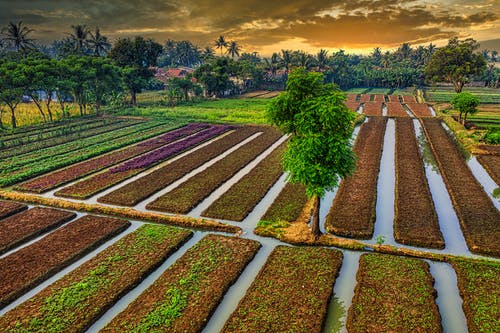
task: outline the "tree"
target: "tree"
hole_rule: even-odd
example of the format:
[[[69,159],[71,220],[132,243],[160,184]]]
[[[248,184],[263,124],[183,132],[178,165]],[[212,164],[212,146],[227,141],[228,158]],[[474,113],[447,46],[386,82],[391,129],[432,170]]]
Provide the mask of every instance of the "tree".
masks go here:
[[[271,123],[278,126],[282,131],[291,135],[287,150],[283,157],[283,169],[288,172],[288,181],[301,183],[306,186],[306,191],[309,198],[314,200],[312,232],[315,237],[320,236],[319,223],[320,200],[324,195],[326,191],[332,189],[339,184],[339,179],[351,174],[355,166],[355,158],[351,145],[350,140],[354,126],[355,113],[351,111],[344,105],[345,95],[333,85],[323,83],[323,75],[319,73],[307,73],[303,67],[291,72],[287,82],[286,91],[273,100],[267,110],[267,116]]]
[[[207,96],[213,96],[220,97],[231,91],[234,87],[234,83],[229,79],[236,74],[235,62],[231,59],[226,57],[218,57],[210,61],[206,62],[195,70],[193,74],[197,81],[203,85]]]
[[[231,55],[231,56],[233,60],[235,56],[239,56],[240,54],[241,47],[240,46],[237,42],[233,41],[232,40],[229,44],[229,45],[226,52],[227,54]]]
[[[223,35],[220,35],[218,39],[214,41],[214,44],[217,49],[220,49],[221,55],[222,58],[222,52],[223,48],[227,48],[228,44],[228,43]]]
[[[84,48],[86,47],[88,42],[87,38],[89,34],[89,28],[85,25],[72,25],[73,32],[69,34],[70,39],[74,41],[75,45],[75,49],[78,53],[83,54],[85,50]]]
[[[100,31],[99,27],[96,27],[94,33],[90,31],[88,33],[90,37],[89,37],[87,42],[90,48],[93,49],[93,52],[95,56],[105,56],[108,51],[110,50],[111,46],[106,36],[102,35]]]
[[[434,52],[431,57],[425,69],[425,74],[428,79],[434,81],[444,81],[453,83],[456,93],[461,92],[464,85],[471,80],[472,76],[481,74],[486,68],[486,61],[482,55],[475,53],[479,46],[475,40],[471,39],[460,41],[457,38],[449,39],[448,45]]]
[[[323,72],[328,66],[328,51],[323,49],[320,49],[316,56],[316,62],[318,69],[319,72]]]
[[[11,61],[1,63],[0,68],[0,101],[9,107],[11,114],[11,119],[12,129],[17,127],[16,115],[15,112],[18,105],[20,103],[29,83],[24,72],[19,64]]]
[[[451,99],[451,103],[456,110],[459,111],[459,121],[465,124],[468,114],[474,114],[478,112],[477,106],[479,105],[480,101],[478,97],[468,92],[459,92]]]
[[[23,26],[22,21],[20,21],[16,24],[10,21],[7,27],[2,29],[2,40],[5,44],[10,45],[15,48],[16,51],[30,49],[35,48],[34,43],[34,39],[29,38],[28,35],[32,33],[33,29],[28,28],[27,26]]]

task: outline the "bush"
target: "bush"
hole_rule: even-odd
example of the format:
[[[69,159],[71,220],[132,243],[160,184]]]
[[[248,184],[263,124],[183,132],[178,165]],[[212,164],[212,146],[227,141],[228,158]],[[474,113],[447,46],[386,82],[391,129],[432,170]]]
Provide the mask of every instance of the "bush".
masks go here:
[[[483,141],[489,144],[500,144],[500,129],[496,128],[494,129],[489,129],[486,133],[483,139]]]

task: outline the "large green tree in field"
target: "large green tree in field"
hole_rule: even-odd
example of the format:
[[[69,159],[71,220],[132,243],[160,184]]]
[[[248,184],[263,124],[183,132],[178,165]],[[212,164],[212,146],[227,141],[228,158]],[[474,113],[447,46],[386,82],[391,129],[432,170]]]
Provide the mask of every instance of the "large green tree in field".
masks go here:
[[[287,82],[286,91],[273,100],[268,108],[267,113],[269,119],[272,124],[276,125],[284,132],[291,135],[287,150],[283,157],[283,168],[289,175],[288,180],[305,185],[308,197],[315,200],[313,215],[312,233],[316,236],[320,235],[319,222],[320,200],[327,190],[331,190],[338,185],[340,179],[350,175],[355,167],[355,158],[350,140],[354,126],[355,114],[344,105],[345,94],[332,85],[323,83],[323,75],[319,73],[309,73],[304,69],[300,68],[291,72]]]
[[[481,74],[486,68],[486,61],[483,55],[475,52],[479,47],[479,44],[473,39],[460,40],[454,38],[449,40],[448,45],[435,51],[432,55],[425,69],[425,74],[428,80],[435,81],[443,81],[453,83],[456,93],[461,92],[464,85],[471,80],[473,76]]]
[[[459,111],[459,120],[464,124],[469,114],[474,114],[478,112],[477,108],[480,102],[478,97],[468,92],[460,92],[451,99],[451,103],[456,110]]]
[[[15,62],[0,62],[0,102],[8,106],[11,113],[11,122],[12,128],[17,128],[16,114],[15,112],[18,105],[22,100],[22,98],[26,91],[29,85],[29,82],[21,65]]]

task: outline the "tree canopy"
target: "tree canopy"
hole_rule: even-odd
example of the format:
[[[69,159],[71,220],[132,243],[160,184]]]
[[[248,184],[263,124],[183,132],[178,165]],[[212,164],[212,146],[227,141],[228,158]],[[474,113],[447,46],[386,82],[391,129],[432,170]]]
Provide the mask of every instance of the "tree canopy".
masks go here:
[[[481,103],[478,97],[468,92],[459,92],[452,98],[451,103],[456,110],[459,111],[459,121],[465,122],[467,118],[468,114],[474,114],[478,112],[477,106]]]

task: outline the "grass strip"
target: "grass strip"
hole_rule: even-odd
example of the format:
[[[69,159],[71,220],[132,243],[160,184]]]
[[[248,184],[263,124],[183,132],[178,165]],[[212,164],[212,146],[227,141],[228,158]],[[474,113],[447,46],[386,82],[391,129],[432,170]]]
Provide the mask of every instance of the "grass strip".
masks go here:
[[[427,104],[423,103],[414,103],[406,102],[406,105],[415,116],[420,117],[431,117],[432,115]]]
[[[86,254],[125,229],[130,225],[129,221],[87,215],[72,222],[48,235],[35,243],[23,248],[0,260],[0,309],[27,291]]]
[[[500,230],[500,214],[483,188],[474,176],[452,138],[441,125],[441,120],[433,118],[422,118],[423,127],[427,137],[429,144],[438,164],[458,218],[466,241],[471,252],[482,254],[500,256],[500,244],[499,240]]]
[[[22,332],[83,332],[89,327],[108,309],[129,291],[137,285],[151,272],[158,267],[174,252],[192,236],[192,232],[181,229],[156,225],[144,225],[106,249],[99,254],[24,303],[10,311],[0,318],[0,330],[7,333]]]
[[[368,116],[382,116],[382,102],[377,102],[365,102],[363,106],[363,113]]]
[[[12,215],[16,214],[25,210],[28,209],[28,206],[24,204],[19,203],[10,201],[0,201],[0,219],[6,218]]]
[[[196,152],[189,154],[150,173],[99,198],[98,202],[128,206],[133,206],[169,185],[186,174],[199,167],[257,132],[261,127],[247,127],[237,128],[235,132],[229,134],[220,139],[213,142]]]
[[[463,301],[462,305],[467,321],[468,329],[469,333],[500,332],[500,287],[499,283],[500,271],[500,264],[497,262],[480,262],[456,260],[451,263],[457,274],[458,286]]]
[[[57,191],[54,195],[65,197],[84,199],[88,198],[120,182],[171,158],[223,133],[231,129],[229,126],[214,126],[193,135],[182,140],[174,142],[125,162],[102,173],[100,173]]]
[[[283,153],[287,147],[287,143],[284,142],[239,181],[235,184],[225,193],[215,201],[202,214],[202,216],[237,221],[242,221],[253,209],[267,192],[279,178],[283,172],[281,164],[281,160]]]
[[[183,183],[181,185],[150,203],[145,207],[148,209],[176,213],[181,213],[186,214],[212,192],[268,148],[282,135],[273,128],[266,128],[264,133],[211,166]]]
[[[208,235],[190,249],[168,269],[164,272],[160,278],[133,302],[108,325],[100,332],[200,332],[230,286],[234,283],[245,267],[253,258],[261,245],[257,242],[252,240],[215,235]]]
[[[347,330],[352,333],[364,332],[442,332],[441,320],[435,300],[437,294],[433,287],[434,281],[430,273],[428,264],[420,260],[388,255],[372,254],[363,254],[360,259],[357,275],[357,283],[351,307],[349,309],[347,323]]]
[[[381,160],[384,136],[387,122],[387,118],[377,117],[371,119],[362,125],[353,149],[357,156],[356,172],[351,176],[343,180],[340,185],[332,206],[326,219],[325,226],[328,231],[338,235],[355,238],[370,239],[373,234],[376,215],[377,183]]]
[[[500,156],[498,155],[478,155],[477,158],[478,162],[483,166],[490,176],[496,183],[500,188]]]
[[[409,117],[408,113],[405,111],[402,105],[399,101],[395,102],[390,101],[385,103],[387,107],[387,115],[390,117]],[[394,95],[390,95],[388,96],[392,96]]]
[[[445,246],[444,240],[441,233],[438,219],[425,173],[422,157],[421,157],[414,129],[413,120],[409,118],[396,118],[396,138],[395,159],[396,167],[394,237],[400,243],[409,245],[443,249]]]
[[[56,228],[76,217],[76,213],[49,208],[40,207],[36,207],[20,213],[3,220],[0,224],[0,255],[14,248],[19,245],[28,241],[46,232]]]
[[[278,246],[273,251],[270,256],[236,309],[226,323],[222,332],[320,332],[327,312],[328,304],[333,292],[333,286],[342,261],[342,253],[336,250],[314,247],[298,247]]]
[[[150,146],[139,143],[133,146],[118,150],[71,166],[37,178],[18,185],[15,189],[22,191],[40,193],[45,192],[72,181],[76,180],[94,172],[96,172],[110,166],[141,154],[155,148],[155,145]],[[159,134],[165,131],[172,130],[175,123],[163,126],[156,127],[145,135],[149,137]],[[142,143],[146,144],[151,141],[154,142],[158,139],[154,138]]]

